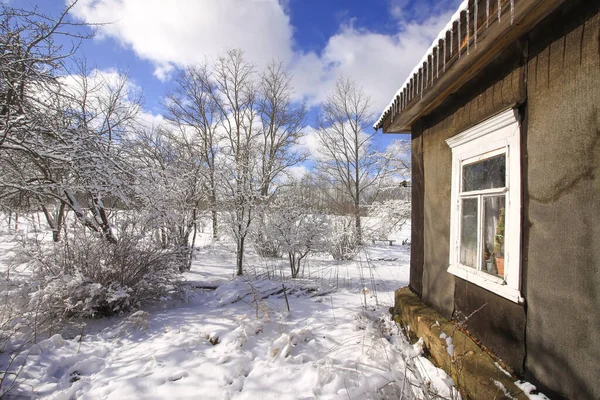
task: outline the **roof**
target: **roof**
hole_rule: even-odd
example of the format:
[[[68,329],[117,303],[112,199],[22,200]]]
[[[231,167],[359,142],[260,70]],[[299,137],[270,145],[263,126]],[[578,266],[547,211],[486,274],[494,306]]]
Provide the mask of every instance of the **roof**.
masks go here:
[[[374,125],[375,130],[383,128],[383,132],[409,132],[413,123],[422,116],[426,115],[439,105],[451,94],[480,71],[512,43],[566,0],[464,0],[446,26],[442,29],[425,54],[401,86]]]

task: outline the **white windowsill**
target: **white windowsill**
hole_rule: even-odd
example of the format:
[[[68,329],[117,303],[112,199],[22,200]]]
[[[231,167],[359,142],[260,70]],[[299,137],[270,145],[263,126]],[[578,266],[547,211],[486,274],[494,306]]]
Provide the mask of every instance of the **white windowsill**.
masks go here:
[[[482,287],[487,290],[518,304],[523,304],[525,300],[521,295],[519,290],[508,287],[502,279],[466,266],[451,264],[447,271],[452,274],[467,281]]]

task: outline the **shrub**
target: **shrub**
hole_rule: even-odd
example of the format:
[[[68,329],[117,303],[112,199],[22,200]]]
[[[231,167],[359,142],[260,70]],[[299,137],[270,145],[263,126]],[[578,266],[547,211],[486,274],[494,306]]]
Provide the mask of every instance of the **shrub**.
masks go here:
[[[357,241],[352,218],[336,216],[329,218],[328,229],[328,235],[326,241],[326,248],[329,254],[336,260],[350,260],[354,259],[356,253],[360,247],[360,245]]]
[[[182,260],[181,250],[159,249],[143,236],[126,229],[121,231],[117,243],[110,243],[99,237],[86,235],[81,230],[69,236],[62,242],[49,246],[38,245],[26,251],[33,270],[32,290],[30,294],[30,309],[41,309],[43,315],[58,318],[106,316],[129,310],[148,300],[157,299],[175,288],[174,284],[178,278]]]

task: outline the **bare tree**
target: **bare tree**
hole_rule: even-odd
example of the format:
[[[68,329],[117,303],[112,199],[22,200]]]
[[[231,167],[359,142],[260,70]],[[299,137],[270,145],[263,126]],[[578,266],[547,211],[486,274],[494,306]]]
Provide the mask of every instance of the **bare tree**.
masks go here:
[[[199,161],[205,166],[201,170],[211,206],[213,225],[213,236],[217,237],[217,211],[221,209],[229,214],[233,235],[236,241],[237,273],[243,274],[243,257],[246,240],[252,222],[273,193],[273,184],[286,169],[304,160],[305,155],[295,150],[305,124],[306,106],[294,104],[291,77],[282,64],[273,62],[260,74],[255,72],[255,67],[245,59],[242,51],[236,49],[228,51],[213,63],[190,67],[178,75],[175,88],[168,96],[165,104],[167,121],[178,128],[180,138],[189,137],[198,149]]]
[[[83,24],[68,22],[66,16],[77,1],[70,3],[56,18],[36,11],[12,7],[7,4],[0,4],[0,176],[0,200],[16,210],[41,207],[53,232],[53,239],[58,242],[66,210],[64,200],[60,200],[54,211],[49,211],[47,207],[56,191],[53,182],[64,180],[63,157],[50,144],[56,144],[59,134],[54,128],[57,120],[62,120],[62,115],[48,103],[56,104],[60,87],[57,77],[64,73],[63,61],[73,55],[81,40],[89,37],[82,28]],[[72,38],[71,48],[65,48],[58,44],[57,37]],[[32,176],[31,171],[39,172]]]
[[[216,102],[211,74],[208,65],[204,64],[197,67],[190,67],[180,72],[176,79],[176,86],[174,91],[168,94],[165,106],[167,111],[166,119],[179,129],[182,138],[187,138],[191,134],[190,141],[196,142],[194,145],[199,155],[198,162],[202,163],[204,168],[198,170],[203,176],[204,189],[209,198],[212,217],[212,229],[213,239],[218,239],[217,175],[216,166],[219,153],[219,140],[218,129],[221,125],[223,117],[220,108]]]
[[[147,217],[145,224],[155,230],[155,241],[162,249],[176,248],[179,254],[186,258],[180,263],[186,269],[190,270],[197,233],[197,223],[202,209],[207,201],[202,170],[205,166],[200,162],[199,149],[188,134],[170,131],[164,127],[141,129],[130,144],[132,154],[136,164],[137,177],[140,188],[137,192],[139,210]]]
[[[241,50],[230,50],[216,61],[214,68],[214,85],[210,87],[212,97],[222,117],[221,128],[224,133],[222,152],[225,159],[221,180],[226,191],[226,195],[229,202],[229,213],[233,236],[236,241],[236,275],[243,275],[243,260],[246,241],[253,218],[257,195],[256,166],[260,133],[256,127],[257,119],[257,100],[258,92],[255,80],[254,66],[245,60]]]
[[[291,85],[291,75],[285,69],[282,63],[271,62],[261,74],[259,85],[258,113],[260,120],[261,141],[259,170],[260,192],[260,198],[256,221],[259,225],[256,230],[255,242],[258,253],[263,256],[274,257],[279,256],[279,252],[276,238],[268,236],[269,230],[265,229],[270,200],[277,186],[273,185],[287,169],[304,161],[308,155],[304,152],[299,151],[298,141],[303,135],[303,129],[306,123],[306,114],[307,110],[305,104],[296,104],[293,99],[293,89]]]
[[[126,76],[117,73],[107,76],[96,71],[88,71],[82,63],[79,74],[55,79],[51,86],[35,88],[32,96],[36,102],[36,108],[28,110],[35,116],[35,125],[29,124],[28,129],[7,135],[0,156],[3,174],[0,180],[0,199],[27,198],[35,210],[42,210],[53,233],[54,240],[58,242],[66,210],[71,210],[86,227],[98,233],[110,242],[117,242],[111,227],[107,201],[127,203],[132,187],[135,172],[128,166],[127,157],[121,144],[123,139],[135,124],[139,107],[139,97],[129,84]]]
[[[291,182],[284,191],[279,191],[269,210],[269,217],[265,222],[264,228],[270,236],[274,238],[282,252],[287,253],[290,266],[291,278],[297,278],[301,271],[302,261],[312,252],[326,249],[327,245],[326,241],[328,225],[326,218],[323,214],[302,204],[302,186],[297,182]]]
[[[388,168],[382,165],[383,161],[374,148],[372,138],[375,133],[368,133],[373,117],[371,110],[371,100],[355,83],[347,79],[339,78],[323,106],[318,125],[317,136],[320,147],[320,153],[317,160],[317,168],[321,173],[330,178],[330,184],[335,186],[351,204],[354,219],[355,239],[356,244],[362,243],[361,209],[365,192],[378,183],[382,173]]]
[[[127,204],[133,194],[132,189],[135,178],[135,173],[126,150],[122,144],[127,135],[135,131],[138,123],[137,117],[141,108],[141,94],[130,84],[127,76],[121,73],[102,74],[95,70],[89,71],[82,62],[78,75],[71,75],[72,82],[64,84],[65,90],[68,94],[65,113],[68,117],[65,131],[73,142],[71,147],[65,148],[70,160],[69,170],[73,177],[72,184],[64,188],[67,203],[80,221],[89,228],[99,233],[110,242],[117,242],[110,221],[107,200]],[[85,196],[88,207],[82,208],[78,196]]]
[[[298,164],[306,159],[307,155],[303,152],[298,151],[298,141],[304,135],[302,131],[306,125],[306,117],[307,109],[305,104],[296,105],[293,100],[293,89],[291,85],[292,76],[285,69],[282,63],[271,62],[262,73],[260,79],[260,89],[258,105],[258,113],[260,118],[262,138],[260,173],[260,195],[264,200],[270,195],[273,183],[281,173],[290,167]]]
[[[74,54],[81,40],[90,36],[82,31],[83,24],[69,22],[66,17],[77,1],[73,1],[56,17],[48,16],[35,10],[27,10],[13,7],[3,2],[0,7],[0,151],[7,148],[20,149],[19,145],[29,137],[36,134],[44,125],[45,120],[43,99],[37,95],[39,91],[53,91],[56,87],[56,79],[64,70],[62,62]],[[66,49],[57,43],[57,37],[73,38],[72,48]]]
[[[123,167],[118,165],[118,138],[137,112],[136,101],[131,99],[126,81],[91,83],[84,66],[80,78],[68,83],[64,77],[69,73],[62,62],[73,55],[80,41],[90,36],[80,32],[82,24],[68,22],[66,16],[76,2],[72,2],[56,19],[33,10],[24,10],[2,5],[2,20],[0,24],[0,138],[0,154],[3,173],[0,182],[0,200],[25,199],[42,209],[53,232],[55,241],[60,239],[60,229],[68,206],[85,225],[99,232],[110,241],[115,241],[103,203],[103,196],[109,186],[114,196],[115,181],[124,184],[122,177]],[[55,39],[60,36],[75,39],[71,49],[64,49]],[[92,216],[86,216],[79,202],[85,192]],[[48,208],[53,199],[58,204],[52,213]]]

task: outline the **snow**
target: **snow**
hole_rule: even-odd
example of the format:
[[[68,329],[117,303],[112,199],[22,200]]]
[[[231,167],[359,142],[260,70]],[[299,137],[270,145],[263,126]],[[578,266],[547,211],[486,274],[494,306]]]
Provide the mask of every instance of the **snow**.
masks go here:
[[[186,278],[188,290],[183,299],[165,299],[141,310],[111,318],[88,320],[79,327],[39,339],[37,343],[19,354],[9,370],[18,372],[18,385],[9,393],[35,399],[197,399],[384,399],[461,398],[451,378],[423,356],[423,339],[411,346],[401,330],[390,318],[388,308],[393,305],[395,289],[408,285],[410,246],[384,244],[368,246],[352,261],[336,261],[323,254],[309,256],[302,278],[290,279],[286,260],[264,259],[251,252],[246,257],[246,275],[234,278],[235,255],[231,252],[235,244],[224,240],[212,244],[209,233],[201,233],[198,241],[202,246]],[[15,241],[0,228],[0,269],[8,266],[15,255]],[[547,399],[541,394],[535,394],[535,387],[525,382],[516,383],[532,399]],[[411,233],[407,224],[389,237],[399,243]],[[452,337],[442,334],[449,355],[454,356]],[[20,223],[20,236],[28,236],[28,223]],[[6,371],[7,357],[0,354],[1,371]],[[288,312],[282,284],[290,307]],[[374,222],[367,217],[365,227]]]
[[[249,254],[246,261],[247,273],[242,277],[233,277],[235,258],[231,251],[232,243],[218,242],[202,248],[186,276],[190,289],[187,299],[161,302],[127,315],[90,321],[76,334],[57,334],[39,341],[14,364],[23,365],[19,375],[20,384],[12,393],[40,399],[151,399],[155,398],[252,399],[297,399],[398,398],[404,393],[405,398],[424,398],[423,389],[444,397],[457,396],[451,379],[422,356],[422,341],[412,346],[389,317],[388,307],[393,305],[393,291],[409,282],[409,246],[369,246],[353,261],[338,262],[323,254],[311,257],[305,267],[304,278],[290,280],[286,263]],[[285,305],[282,283],[286,289],[290,310]],[[215,286],[217,290],[202,290],[195,286]],[[266,271],[280,280],[266,279]],[[3,242],[3,249],[8,250],[10,244]],[[406,237],[406,231],[394,237]]]
[[[541,393],[533,393],[538,389],[534,385],[528,382],[522,381],[518,381],[514,383],[516,384],[515,385],[520,388],[527,397],[532,400],[549,400],[549,398],[543,394]]]
[[[494,379],[492,379],[492,380],[497,387],[501,390],[506,398],[511,399],[515,399],[506,388],[503,383]]]

